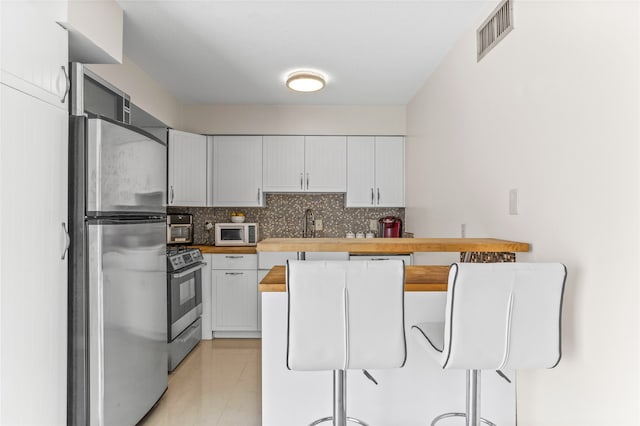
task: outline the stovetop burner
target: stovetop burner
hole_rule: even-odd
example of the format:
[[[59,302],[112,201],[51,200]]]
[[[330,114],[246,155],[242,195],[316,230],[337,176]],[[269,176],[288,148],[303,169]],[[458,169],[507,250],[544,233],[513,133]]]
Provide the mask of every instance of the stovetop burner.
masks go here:
[[[183,253],[190,251],[196,250],[200,250],[196,248],[192,248],[182,245],[167,245],[166,250],[167,256],[171,256],[176,254]]]

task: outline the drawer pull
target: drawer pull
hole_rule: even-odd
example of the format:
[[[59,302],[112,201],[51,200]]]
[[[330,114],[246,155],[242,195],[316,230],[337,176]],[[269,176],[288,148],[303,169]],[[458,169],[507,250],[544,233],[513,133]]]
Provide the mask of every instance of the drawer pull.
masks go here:
[[[230,275],[235,276],[240,275],[244,275],[244,273],[242,272],[225,272],[225,275]]]
[[[239,259],[244,258],[244,256],[240,256],[226,255],[225,258],[232,259]]]

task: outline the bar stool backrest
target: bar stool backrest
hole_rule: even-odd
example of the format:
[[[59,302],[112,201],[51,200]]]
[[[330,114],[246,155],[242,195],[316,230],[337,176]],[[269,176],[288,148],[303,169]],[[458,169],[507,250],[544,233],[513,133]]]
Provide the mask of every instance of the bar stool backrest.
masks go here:
[[[566,267],[559,263],[458,263],[452,265],[449,274],[443,348],[441,364],[445,368],[468,369],[507,369],[552,368],[559,362],[561,355],[560,341],[562,300],[566,275]]]
[[[329,370],[398,368],[404,365],[406,358],[406,345],[404,325],[404,262],[400,260],[368,261],[297,261],[289,260],[287,264],[288,319],[287,342],[287,367],[292,370]]]

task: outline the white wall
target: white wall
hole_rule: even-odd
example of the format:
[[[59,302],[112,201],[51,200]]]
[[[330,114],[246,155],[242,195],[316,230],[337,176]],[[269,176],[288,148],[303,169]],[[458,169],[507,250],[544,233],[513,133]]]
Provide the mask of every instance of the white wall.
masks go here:
[[[459,236],[461,223],[467,223],[467,237],[498,237],[532,243],[531,253],[517,255],[520,261],[561,261],[569,267],[563,318],[563,359],[556,369],[519,372],[518,376],[518,425],[639,425],[639,399],[638,304],[639,269],[639,94],[639,11],[638,2],[553,2],[521,0],[514,2],[516,29],[478,64],[475,58],[475,30],[465,35],[407,107],[407,224],[418,237]],[[518,188],[520,215],[508,216],[508,191]]]
[[[183,107],[183,130],[193,132],[207,134],[303,134],[396,135],[404,135],[406,128],[406,111],[404,106],[322,106],[288,105],[191,105]]]
[[[113,0],[69,0],[67,22],[65,26],[70,32],[70,61],[75,62],[89,63],[99,58],[99,63],[121,63],[123,55],[123,24],[124,18],[122,8]]]

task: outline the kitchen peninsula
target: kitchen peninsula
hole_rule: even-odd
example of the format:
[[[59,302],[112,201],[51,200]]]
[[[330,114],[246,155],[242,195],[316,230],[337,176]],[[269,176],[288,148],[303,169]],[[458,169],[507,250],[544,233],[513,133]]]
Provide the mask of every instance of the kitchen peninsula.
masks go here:
[[[375,385],[356,369],[348,372],[347,414],[373,424],[384,426],[402,425],[407,426],[428,424],[435,416],[443,412],[465,410],[464,371],[442,370],[411,338],[407,338],[407,362],[402,369],[370,371],[380,385]],[[259,284],[262,295],[262,424],[266,426],[281,426],[307,424],[315,419],[329,415],[332,410],[332,372],[300,372],[287,370],[285,363],[286,355],[287,303],[284,265],[274,266]],[[311,239],[293,238],[269,238],[258,243],[257,252],[346,252],[362,254],[402,254],[418,252],[461,252],[465,259],[483,259],[483,255],[507,254],[506,258],[515,261],[515,252],[528,252],[530,244],[489,238],[409,238],[367,239],[325,238]],[[415,323],[444,320],[448,265],[407,265],[405,277],[405,330]],[[516,424],[515,373],[507,371],[511,384],[491,372],[484,372],[482,379],[482,416],[498,424]]]

